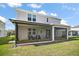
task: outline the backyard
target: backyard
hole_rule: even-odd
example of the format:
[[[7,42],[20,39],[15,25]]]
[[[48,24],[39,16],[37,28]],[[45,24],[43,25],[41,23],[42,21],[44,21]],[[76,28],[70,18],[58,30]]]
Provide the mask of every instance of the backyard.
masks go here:
[[[70,38],[70,40],[62,42],[55,43],[43,45],[36,46],[34,45],[20,46],[19,46],[15,48],[13,48],[14,44],[8,43],[9,41],[14,39],[14,37],[3,37],[5,38],[0,38],[0,56],[79,56],[79,37],[74,37]]]

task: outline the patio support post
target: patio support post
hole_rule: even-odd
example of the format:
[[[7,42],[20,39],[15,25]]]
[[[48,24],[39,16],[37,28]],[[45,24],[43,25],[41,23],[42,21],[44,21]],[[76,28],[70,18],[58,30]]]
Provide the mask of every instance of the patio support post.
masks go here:
[[[67,27],[67,41],[68,39],[68,32],[69,32]]]
[[[70,36],[72,36],[72,30],[70,33]]]
[[[54,41],[54,26],[52,26],[52,41]]]
[[[18,35],[18,24],[16,22],[15,25],[16,29],[15,27],[16,34],[15,45],[15,47],[17,47]]]

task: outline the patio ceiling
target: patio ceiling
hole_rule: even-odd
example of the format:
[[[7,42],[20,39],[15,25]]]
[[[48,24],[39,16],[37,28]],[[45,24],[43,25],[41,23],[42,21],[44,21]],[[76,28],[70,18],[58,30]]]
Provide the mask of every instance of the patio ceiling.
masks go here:
[[[18,20],[8,19],[11,20],[12,23],[24,24],[33,25],[45,26],[53,26],[49,24],[40,23],[27,21]]]
[[[65,27],[69,27],[71,26],[60,24],[49,24],[45,23],[33,22],[21,20],[12,19],[8,19],[13,23],[24,24],[33,25],[46,26],[56,26]]]

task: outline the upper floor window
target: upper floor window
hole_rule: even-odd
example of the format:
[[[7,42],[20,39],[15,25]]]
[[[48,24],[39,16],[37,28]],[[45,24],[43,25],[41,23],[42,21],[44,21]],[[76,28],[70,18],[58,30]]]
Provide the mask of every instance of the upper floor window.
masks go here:
[[[36,15],[28,14],[28,21],[36,21]]]
[[[33,15],[33,21],[36,21],[36,15]]]
[[[28,14],[28,21],[31,21],[32,17],[31,19],[32,15],[30,14]]]
[[[48,23],[48,19],[47,17],[47,21]]]

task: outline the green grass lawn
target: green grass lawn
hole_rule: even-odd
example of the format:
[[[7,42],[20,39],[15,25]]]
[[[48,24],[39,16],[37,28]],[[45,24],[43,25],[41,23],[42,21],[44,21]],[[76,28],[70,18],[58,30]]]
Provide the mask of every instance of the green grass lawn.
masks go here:
[[[34,56],[38,56],[36,55],[40,56],[44,56],[42,55],[47,56],[57,56],[55,55],[60,56],[60,55],[63,56],[79,56],[79,39],[74,40],[76,39],[73,40],[64,42],[63,42],[51,44],[43,45],[37,46],[31,45],[25,46],[21,46],[14,48],[12,48],[13,44],[9,44],[5,43],[4,44],[0,44],[0,55],[4,55],[17,56],[23,56],[21,55],[25,56],[29,56],[31,55]],[[0,41],[1,41],[1,40],[0,39]]]

